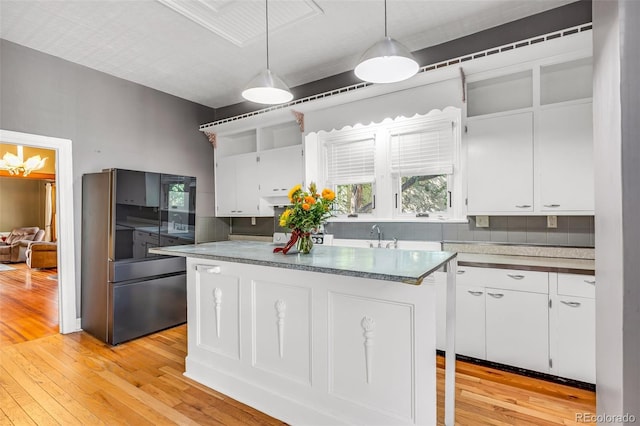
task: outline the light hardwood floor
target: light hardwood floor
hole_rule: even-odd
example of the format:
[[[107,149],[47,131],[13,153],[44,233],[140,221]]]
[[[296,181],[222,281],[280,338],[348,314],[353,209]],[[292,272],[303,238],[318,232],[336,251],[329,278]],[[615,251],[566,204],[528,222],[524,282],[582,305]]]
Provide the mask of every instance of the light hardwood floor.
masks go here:
[[[52,279],[57,273],[57,269],[29,269],[25,263],[6,264],[14,269],[6,271],[0,271],[0,346],[27,341],[46,336],[57,334],[59,330],[58,303],[58,287],[57,280]]]
[[[283,423],[191,380],[183,377],[187,326],[180,326],[113,347],[103,343],[83,332],[64,335],[57,334],[57,325],[36,326],[33,321],[22,320],[20,328],[5,323],[5,309],[14,317],[26,303],[26,293],[46,293],[40,284],[34,285],[35,271],[22,271],[31,274],[31,285],[22,285],[22,297],[3,289],[10,280],[5,276],[10,272],[0,272],[0,323],[10,331],[0,345],[0,425],[53,424],[105,425],[133,424],[274,425]],[[575,420],[577,414],[595,412],[595,393],[458,361],[457,365],[456,420],[459,425],[555,425],[586,424]],[[439,358],[438,384],[439,424],[442,424],[442,410],[444,374],[442,367],[443,360]],[[45,312],[52,304],[43,302],[39,307],[24,307],[26,316],[52,318]],[[33,334],[45,336],[28,341]],[[32,325],[38,332],[28,331]],[[14,342],[19,334],[21,342]]]

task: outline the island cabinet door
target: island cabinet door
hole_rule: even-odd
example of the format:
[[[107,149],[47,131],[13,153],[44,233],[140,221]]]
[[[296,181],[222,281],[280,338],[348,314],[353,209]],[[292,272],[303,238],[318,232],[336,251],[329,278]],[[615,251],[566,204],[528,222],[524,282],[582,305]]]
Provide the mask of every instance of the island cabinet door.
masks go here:
[[[188,294],[189,302],[188,322],[189,326],[189,350],[190,354],[204,351],[221,355],[225,358],[232,360],[240,360],[240,279],[238,275],[224,273],[224,269],[217,265],[203,264],[195,264],[195,285],[189,288]]]
[[[310,386],[312,377],[311,364],[312,343],[311,336],[312,317],[311,319],[312,293],[311,288],[303,285],[298,286],[276,282],[275,277],[263,276],[252,280],[252,340],[253,354],[252,365],[256,368],[284,379],[289,382]]]
[[[414,321],[415,311],[413,304],[396,301],[392,302],[360,295],[337,292],[329,292],[329,303],[328,392],[332,396],[358,406],[363,406],[392,418],[398,419],[398,423],[410,423],[415,412],[415,397],[414,378],[416,374],[416,358],[415,338],[416,329]],[[435,321],[434,304],[431,310],[432,315],[431,322]],[[435,345],[435,328],[432,337]]]

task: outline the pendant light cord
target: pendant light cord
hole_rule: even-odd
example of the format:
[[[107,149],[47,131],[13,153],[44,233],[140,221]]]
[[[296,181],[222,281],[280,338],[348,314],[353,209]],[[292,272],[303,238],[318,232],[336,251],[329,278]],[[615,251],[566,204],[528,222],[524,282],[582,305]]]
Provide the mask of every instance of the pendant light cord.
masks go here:
[[[388,36],[387,31],[387,0],[384,0],[384,16],[385,38]]]
[[[267,70],[271,69],[270,68],[269,65],[269,32],[268,11],[268,0],[265,0],[265,11],[266,31],[266,58]]]

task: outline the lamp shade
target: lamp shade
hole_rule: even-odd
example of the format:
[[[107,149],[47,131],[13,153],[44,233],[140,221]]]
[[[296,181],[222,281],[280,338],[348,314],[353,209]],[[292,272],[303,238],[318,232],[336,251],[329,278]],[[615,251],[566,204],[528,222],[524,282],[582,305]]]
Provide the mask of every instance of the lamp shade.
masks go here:
[[[293,96],[284,82],[267,68],[252,79],[243,91],[242,95],[246,100],[262,104],[279,104],[287,102],[293,99]]]
[[[419,66],[410,51],[400,43],[388,36],[383,39],[372,46],[363,54],[359,63],[354,70],[356,76],[362,80],[373,83],[392,83],[408,79],[418,72]]]

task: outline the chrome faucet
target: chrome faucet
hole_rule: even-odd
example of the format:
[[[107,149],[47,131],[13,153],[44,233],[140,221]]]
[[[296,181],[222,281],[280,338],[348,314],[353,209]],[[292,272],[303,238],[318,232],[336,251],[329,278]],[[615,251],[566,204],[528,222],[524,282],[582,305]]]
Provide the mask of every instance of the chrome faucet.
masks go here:
[[[398,239],[396,238],[395,237],[392,243],[391,241],[386,244],[385,248],[389,248],[393,247],[393,248],[397,249],[398,245]]]
[[[376,224],[374,224],[371,229],[370,234],[370,236],[373,236],[375,230],[376,231],[377,231],[378,244],[377,247],[379,248],[381,247],[381,243],[382,233],[378,225]]]

